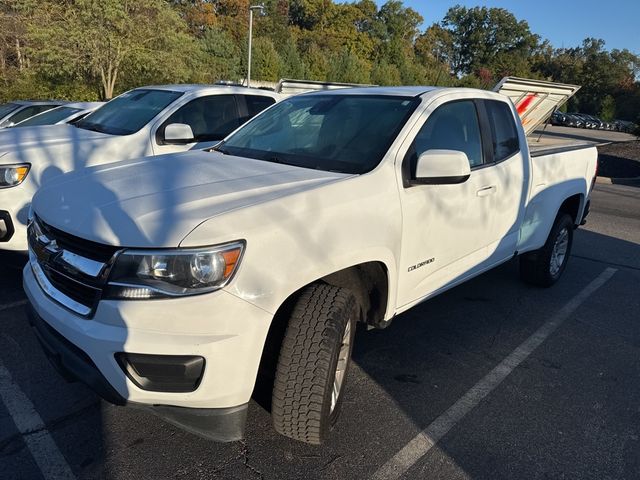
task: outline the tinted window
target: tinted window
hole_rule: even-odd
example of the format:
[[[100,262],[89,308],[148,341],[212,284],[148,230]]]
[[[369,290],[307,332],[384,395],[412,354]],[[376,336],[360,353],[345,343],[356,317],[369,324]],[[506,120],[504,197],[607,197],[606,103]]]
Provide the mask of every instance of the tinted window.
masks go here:
[[[350,173],[364,173],[373,169],[382,159],[395,137],[417,105],[418,100],[404,97],[337,94],[314,94],[291,97],[279,103],[255,118],[239,130],[217,149],[223,152],[246,157],[309,168]]]
[[[6,103],[8,104],[4,104],[0,105],[0,118],[1,118],[7,115],[13,111],[19,108],[20,105],[12,103]]]
[[[461,151],[466,154],[471,167],[483,164],[482,146],[477,111],[473,101],[456,101],[439,106],[428,118],[416,137],[410,150],[411,172],[415,174],[415,164],[418,157],[427,150],[440,149]]]
[[[508,104],[503,102],[495,101],[485,101],[492,137],[494,156],[494,161],[500,161],[509,157],[519,150],[519,140],[513,114]]]
[[[250,117],[251,118],[275,103],[275,99],[266,96],[246,95],[244,97],[247,103],[248,115],[247,121]]]
[[[58,107],[32,117],[14,126],[17,127],[37,126],[44,125],[52,125],[74,114],[81,111],[81,109],[68,107]]]
[[[80,128],[116,135],[126,135],[134,133],[139,130],[169,105],[182,95],[182,93],[162,90],[142,89],[137,89],[125,93],[107,103],[75,125]]]
[[[23,109],[16,113],[10,117],[9,122],[16,124],[39,113],[49,110],[55,107],[55,105],[40,105],[38,106],[30,106]]]
[[[190,126],[193,132],[196,141],[204,141],[221,140],[240,125],[240,121],[234,95],[215,95],[198,98],[188,103],[179,109],[164,122],[164,126],[174,123],[186,124]]]

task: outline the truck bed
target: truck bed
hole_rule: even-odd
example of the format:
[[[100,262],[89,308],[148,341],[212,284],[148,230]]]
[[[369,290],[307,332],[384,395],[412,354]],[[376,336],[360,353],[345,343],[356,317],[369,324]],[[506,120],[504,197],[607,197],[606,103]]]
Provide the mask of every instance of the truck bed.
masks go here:
[[[536,138],[528,137],[527,139],[531,157],[536,157],[550,154],[559,153],[596,147],[597,146],[593,143],[568,139],[548,138],[542,138],[539,140]]]

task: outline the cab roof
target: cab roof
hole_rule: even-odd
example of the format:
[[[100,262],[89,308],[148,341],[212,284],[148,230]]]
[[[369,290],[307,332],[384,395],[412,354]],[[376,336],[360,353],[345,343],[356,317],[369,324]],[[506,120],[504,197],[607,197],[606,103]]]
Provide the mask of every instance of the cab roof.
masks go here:
[[[307,93],[304,95],[321,95],[330,92],[331,95],[379,95],[392,96],[413,97],[417,97],[425,93],[440,89],[443,87],[423,86],[406,86],[384,87],[377,87],[362,87],[344,88],[328,90],[321,90]]]
[[[207,90],[218,90],[222,93],[246,94],[248,91],[252,94],[270,96],[278,95],[273,91],[269,90],[231,85],[196,84],[169,84],[165,85],[156,85],[142,86],[135,89],[148,89],[163,90],[184,93],[189,93]]]
[[[47,105],[60,106],[69,103],[68,101],[60,100],[15,100],[8,103],[11,103],[25,106],[38,105]]]

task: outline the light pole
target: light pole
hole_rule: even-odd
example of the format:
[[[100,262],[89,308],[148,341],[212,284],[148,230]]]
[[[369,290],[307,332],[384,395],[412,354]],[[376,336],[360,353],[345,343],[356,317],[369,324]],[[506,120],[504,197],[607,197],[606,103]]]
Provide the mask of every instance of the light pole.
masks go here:
[[[264,5],[254,5],[249,7],[249,26],[248,49],[248,54],[247,77],[247,87],[250,87],[251,70],[252,52],[252,34],[253,12],[255,10],[259,10],[262,14],[264,11]]]

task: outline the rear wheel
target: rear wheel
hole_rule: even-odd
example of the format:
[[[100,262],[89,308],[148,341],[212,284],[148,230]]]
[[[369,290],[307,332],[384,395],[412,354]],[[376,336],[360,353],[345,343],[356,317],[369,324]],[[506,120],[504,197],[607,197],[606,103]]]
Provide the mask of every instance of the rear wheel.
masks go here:
[[[338,418],[343,397],[345,382],[349,367],[358,310],[354,295],[347,289],[319,283],[307,287],[298,298],[291,314],[279,357],[272,397],[272,415],[275,429],[281,434],[306,443],[319,444],[324,441]]]
[[[570,215],[561,212],[556,218],[548,238],[544,246],[538,250],[523,254],[520,258],[520,276],[526,282],[537,286],[548,287],[552,285],[558,281],[565,269],[570,255],[572,245],[574,228],[574,223]]]

